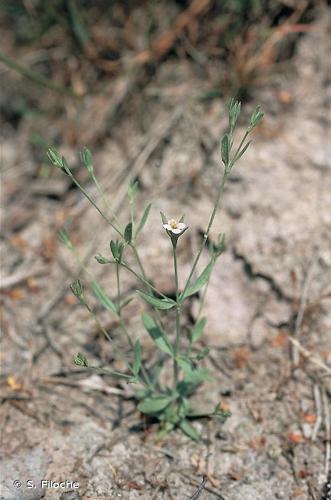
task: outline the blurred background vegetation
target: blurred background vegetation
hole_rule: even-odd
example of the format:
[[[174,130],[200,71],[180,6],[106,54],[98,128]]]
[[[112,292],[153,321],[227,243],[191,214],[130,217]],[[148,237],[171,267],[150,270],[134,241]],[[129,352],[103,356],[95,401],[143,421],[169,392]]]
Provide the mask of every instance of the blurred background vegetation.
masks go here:
[[[0,52],[0,67],[2,94],[0,105],[3,117],[16,125],[22,117],[34,117],[41,114],[56,116],[64,110],[79,121],[79,114],[86,105],[86,97],[108,95],[114,98],[114,116],[123,103],[152,79],[158,69],[167,61],[187,61],[206,75],[207,84],[195,97],[198,101],[209,102],[218,97],[234,96],[248,101],[255,89],[267,82],[275,71],[294,55],[298,38],[313,28],[317,9],[326,5],[326,0],[135,0],[128,1],[104,0],[89,1],[80,0],[12,0],[1,2],[0,25],[3,34]],[[211,67],[218,75],[212,79],[208,77]],[[75,143],[77,139],[73,135],[65,140]],[[291,98],[284,94],[283,100]]]

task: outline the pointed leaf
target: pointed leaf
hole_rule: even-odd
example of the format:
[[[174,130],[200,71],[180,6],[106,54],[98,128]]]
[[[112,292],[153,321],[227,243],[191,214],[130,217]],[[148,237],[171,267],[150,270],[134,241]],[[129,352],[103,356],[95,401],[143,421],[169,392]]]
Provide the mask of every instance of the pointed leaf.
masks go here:
[[[130,180],[128,187],[128,196],[131,204],[132,203],[133,203],[135,199],[138,189],[138,181]]]
[[[87,169],[90,174],[93,174],[93,162],[92,155],[89,149],[85,147],[82,151],[81,153],[81,157],[83,162]]]
[[[144,399],[141,403],[139,403],[137,407],[140,412],[147,414],[152,414],[157,413],[163,410],[171,403],[172,399],[171,397],[167,396],[157,396],[155,397],[148,398]]]
[[[250,131],[258,125],[258,124],[262,119],[264,115],[265,114],[261,111],[261,107],[258,105],[253,112],[250,119],[250,123],[248,129],[246,130]]]
[[[229,138],[228,134],[225,134],[222,139],[221,144],[221,154],[222,160],[225,166],[227,166],[229,162],[229,153],[230,147],[229,142]]]
[[[117,309],[114,303],[110,298],[103,290],[100,285],[96,282],[92,282],[92,289],[96,297],[103,306],[108,310],[117,314]]]
[[[58,232],[57,234],[58,238],[68,249],[72,249],[73,247],[73,246],[65,229],[63,228],[61,228]]]
[[[120,310],[121,310],[127,306],[128,304],[132,302],[133,298],[132,296],[128,298],[121,303]]]
[[[71,283],[70,288],[75,297],[79,300],[82,301],[84,300],[84,288],[82,283],[78,278],[75,282]]]
[[[240,114],[241,109],[241,105],[240,101],[236,101],[232,98],[229,104],[229,122],[231,133],[234,131],[236,124]]]
[[[165,225],[168,221],[168,220],[164,213],[161,211],[160,213],[163,225],[164,223]]]
[[[110,242],[110,248],[113,256],[116,261],[118,258],[118,253],[117,242],[116,242],[112,240]]]
[[[53,165],[54,166],[58,168],[62,171],[68,175],[71,175],[71,173],[68,165],[63,156],[61,156],[59,152],[53,147],[49,147],[47,151],[47,156]]]
[[[135,376],[136,375],[137,376],[140,370],[141,366],[141,359],[142,349],[139,340],[137,340],[134,346],[134,360],[132,370]]]
[[[98,254],[94,257],[99,264],[108,264],[112,262],[112,261],[108,259],[101,254],[100,253]]]
[[[181,294],[180,298],[180,302],[182,302],[188,297],[198,292],[208,281],[212,271],[214,265],[214,261],[212,259],[193,285],[189,286],[184,294]]]
[[[201,440],[201,436],[189,422],[185,419],[184,419],[180,421],[179,426],[182,431],[189,437],[195,441],[199,441]]]
[[[178,364],[184,372],[185,376],[184,381],[187,383],[196,385],[205,380],[211,381],[212,379],[208,372],[205,368],[200,368],[188,358],[181,355],[177,360]]]
[[[241,158],[248,148],[252,141],[247,142],[246,144],[241,150],[238,154],[235,161],[237,161]]]
[[[81,353],[77,353],[77,354],[74,359],[74,363],[78,366],[81,366],[88,367],[88,361],[85,355]]]
[[[142,320],[144,325],[150,336],[157,346],[161,350],[169,355],[173,357],[174,353],[173,348],[168,339],[165,333],[160,329],[151,316],[146,313],[142,314]]]
[[[124,238],[127,243],[130,244],[132,240],[132,224],[130,221],[125,228],[124,234]]]
[[[135,290],[142,299],[156,308],[162,310],[167,310],[173,308],[176,304],[176,302],[171,299],[167,298],[160,299],[139,290]]]
[[[135,235],[136,236],[141,232],[145,225],[152,205],[151,202],[145,209],[139,224],[137,229]]]
[[[198,321],[190,332],[190,339],[191,343],[197,342],[200,338],[202,334],[204,329],[207,322],[207,318],[205,316]]]

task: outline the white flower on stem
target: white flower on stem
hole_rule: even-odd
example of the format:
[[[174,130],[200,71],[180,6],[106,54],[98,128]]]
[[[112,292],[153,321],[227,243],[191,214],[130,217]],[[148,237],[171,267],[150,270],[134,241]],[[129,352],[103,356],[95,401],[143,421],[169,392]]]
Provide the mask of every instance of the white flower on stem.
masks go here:
[[[183,222],[178,222],[174,219],[170,219],[167,223],[163,224],[163,226],[167,231],[168,232],[178,236],[182,234],[187,228],[188,230],[188,225]]]

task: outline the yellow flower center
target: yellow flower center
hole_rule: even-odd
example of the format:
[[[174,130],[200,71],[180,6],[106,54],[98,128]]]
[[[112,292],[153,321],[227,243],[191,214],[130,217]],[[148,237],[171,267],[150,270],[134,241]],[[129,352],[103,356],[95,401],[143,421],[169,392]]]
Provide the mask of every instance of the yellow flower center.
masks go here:
[[[169,223],[172,229],[177,229],[177,221],[173,219],[169,221]]]

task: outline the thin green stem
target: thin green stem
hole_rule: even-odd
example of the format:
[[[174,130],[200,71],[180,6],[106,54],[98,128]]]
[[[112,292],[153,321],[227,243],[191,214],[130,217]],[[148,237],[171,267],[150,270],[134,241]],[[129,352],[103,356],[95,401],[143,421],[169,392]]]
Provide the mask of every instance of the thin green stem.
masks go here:
[[[176,246],[177,245],[173,244],[173,253],[174,271],[175,280],[176,294],[176,299],[177,303],[179,299],[179,287],[178,272],[177,259],[176,250]]]
[[[237,156],[239,153],[244,143],[250,132],[248,131],[246,131],[243,138],[238,147],[234,156],[229,165],[229,169],[230,171],[232,167],[237,160]]]
[[[112,218],[120,225],[119,219],[114,213],[111,219],[104,213],[94,201],[83,187],[73,175],[71,171],[68,168],[66,171],[76,185],[81,191],[88,200],[94,207],[106,222],[124,239],[124,235],[122,229],[118,229],[113,222]],[[142,275],[142,279],[138,274],[135,275],[140,279],[146,284],[149,290],[153,289],[162,296],[167,297],[161,293],[154,287],[150,284],[146,278],[146,274],[141,260],[136,247],[132,242],[129,246],[130,246],[134,255]],[[94,174],[92,174],[92,179],[96,186],[101,197],[109,210],[112,210]],[[133,225],[133,210],[131,210],[131,221]],[[126,267],[132,272],[131,268]]]
[[[120,323],[120,325],[126,337],[131,348],[134,349],[134,344],[132,340],[124,320],[123,319],[119,314],[118,318]],[[143,364],[141,366],[141,371],[145,380],[145,385],[147,385],[150,389],[154,390],[154,387],[152,382]]]
[[[116,315],[120,325],[129,344],[132,350],[134,348],[134,344],[124,320],[121,315],[120,304],[120,291],[119,268],[119,263],[116,262],[116,269],[117,291],[117,299],[119,311],[117,315]],[[151,380],[144,366],[142,364],[141,371],[143,377],[137,377],[143,385],[146,385],[149,389],[154,390],[154,385]],[[74,255],[76,260],[80,266],[87,274],[94,282],[95,278],[89,269],[85,265],[74,246],[71,249]],[[112,343],[112,339],[108,333],[103,327],[100,322],[95,313],[90,310],[89,306],[86,305],[92,314],[95,320],[108,340]],[[138,278],[150,286],[152,286],[145,279],[140,276],[128,266],[122,263],[120,264],[127,269],[131,272]],[[137,257],[137,261],[141,263],[137,250],[135,254]],[[130,364],[126,361],[127,366],[130,370]],[[143,269],[142,265],[141,267],[142,271]],[[131,378],[129,375],[127,378]]]
[[[143,375],[146,382],[146,385],[153,391],[155,390],[155,386],[151,380],[147,371],[144,365],[142,363],[141,367],[141,371]]]
[[[204,248],[208,239],[209,234],[215,218],[218,209],[220,204],[221,197],[223,193],[226,180],[227,180],[228,174],[226,171],[224,173],[218,189],[217,195],[212,213],[208,224],[207,229],[204,235],[203,240],[197,255],[195,259],[190,273],[185,286],[184,290],[182,294],[184,296],[190,284],[190,282],[195,271],[201,255]]]
[[[164,298],[169,298],[165,295],[155,287],[148,281],[143,277],[137,273],[124,262],[122,261],[120,264],[121,266],[127,270],[136,277],[143,283],[151,290],[155,291],[158,294]]]
[[[112,338],[107,331],[103,326],[96,314],[90,307],[87,303],[84,302],[84,304],[89,312],[92,316],[94,320],[99,328],[103,333],[109,342],[113,342],[113,340]]]
[[[134,201],[133,201],[131,202],[130,203],[130,215],[132,227],[132,234],[134,234],[134,212],[135,208]]]
[[[102,374],[114,376],[119,376],[127,379],[131,379],[132,378],[130,375],[124,374],[124,373],[97,367],[93,366],[89,366],[86,368],[97,372]]]
[[[134,348],[134,344],[127,327],[124,320],[123,319],[119,314],[117,317],[119,321],[121,327],[126,337],[129,344],[132,349]]]
[[[146,276],[145,270],[137,250],[136,246],[131,244],[130,246],[131,246],[133,252],[136,259],[137,263],[142,275],[142,277],[144,281],[147,286],[152,287],[150,283],[147,281]]]
[[[116,316],[124,333],[129,344],[132,349],[134,348],[134,344],[132,340],[129,332],[119,310],[119,312]],[[82,261],[78,253],[74,247],[72,247],[72,251],[78,263],[81,267],[88,275],[95,282],[95,278],[93,275]],[[153,384],[152,384],[148,374],[142,365],[141,370],[144,378],[137,377],[142,384],[153,390]],[[91,313],[95,320],[97,324],[105,335],[108,340],[114,345],[112,339],[102,325],[94,312],[90,308],[87,304],[85,304],[88,309]],[[120,357],[125,360],[128,369],[130,369],[130,365],[122,355],[116,350]],[[118,287],[118,302],[120,295],[120,290]]]
[[[179,304],[179,286],[178,271],[177,260],[176,247],[176,243],[173,243],[173,251],[174,273],[175,277],[176,297],[176,303],[177,301],[176,310],[176,334],[174,352],[174,387],[175,389],[178,382],[178,368],[177,357],[179,352],[180,344],[180,318],[181,308]]]
[[[98,206],[83,187],[77,180],[73,175],[69,169],[68,173],[75,184],[81,191],[88,200],[94,207],[106,222],[123,238],[123,235],[121,231],[116,227],[111,219],[106,215],[104,213]]]
[[[133,271],[133,272],[137,278],[138,277],[145,284],[146,284],[149,291],[150,292],[153,290],[157,293],[164,298],[168,298],[163,293],[158,290],[148,281],[146,277],[146,273],[138,252],[135,245],[131,243],[131,247],[136,259],[137,263],[142,275],[142,277],[141,277]],[[155,313],[157,321],[163,330],[163,326],[161,316],[158,310],[155,310]],[[132,271],[129,267],[128,269],[132,272]]]
[[[200,321],[199,320],[201,316],[204,304],[208,289],[210,281],[209,279],[205,286],[203,292],[202,296],[200,300],[199,308],[196,321]]]
[[[117,304],[119,313],[117,314],[121,315],[121,309],[120,292],[120,284],[119,269],[119,265],[117,261],[116,266],[116,273],[117,291]]]
[[[101,187],[94,173],[92,173],[91,176],[92,179],[104,203],[109,212],[112,214],[111,219],[112,219],[121,227],[121,224],[118,218],[114,212],[106,197],[104,192]],[[122,229],[123,228],[121,228],[121,232],[123,232]]]

